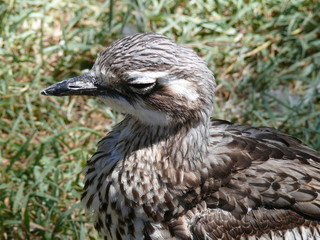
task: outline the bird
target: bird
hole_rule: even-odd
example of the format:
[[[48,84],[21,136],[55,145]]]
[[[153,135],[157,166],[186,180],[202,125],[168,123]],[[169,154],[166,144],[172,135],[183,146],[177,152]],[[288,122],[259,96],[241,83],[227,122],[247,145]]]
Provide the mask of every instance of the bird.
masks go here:
[[[88,161],[84,171],[85,175],[82,202],[87,209],[93,212],[94,226],[105,239],[182,239],[186,240],[245,239],[320,239],[320,153],[310,148],[294,137],[270,127],[255,127],[212,118],[216,82],[214,76],[205,63],[193,50],[178,44],[169,38],[158,33],[140,33],[119,39],[99,54],[91,70],[80,76],[58,82],[44,89],[41,94],[51,96],[63,96],[80,95],[97,97],[106,105],[124,114],[124,118],[103,138],[98,142],[97,150]]]

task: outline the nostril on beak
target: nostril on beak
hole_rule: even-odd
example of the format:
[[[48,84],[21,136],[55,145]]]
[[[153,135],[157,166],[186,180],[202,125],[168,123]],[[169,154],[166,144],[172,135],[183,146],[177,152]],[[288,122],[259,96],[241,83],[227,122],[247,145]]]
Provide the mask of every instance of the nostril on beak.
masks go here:
[[[68,88],[71,89],[80,89],[82,87],[75,85],[69,85]]]

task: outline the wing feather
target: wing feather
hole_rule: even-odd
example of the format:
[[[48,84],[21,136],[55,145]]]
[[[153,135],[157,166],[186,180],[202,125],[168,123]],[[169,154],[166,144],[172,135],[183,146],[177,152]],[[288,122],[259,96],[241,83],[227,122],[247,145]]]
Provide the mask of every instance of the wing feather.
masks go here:
[[[229,212],[217,209],[205,208],[203,202],[200,207],[195,208],[189,211],[188,216],[188,222],[194,239],[246,239],[305,239],[318,239],[320,236],[320,228],[319,222],[307,219],[295,212],[290,210],[278,209],[264,209],[262,208],[251,211],[240,219],[235,217]],[[196,218],[199,214],[201,218]]]
[[[207,208],[193,210],[198,218],[192,220],[190,224],[195,239],[245,239],[249,236],[259,236],[266,239],[271,239],[275,237],[295,236],[300,233],[298,240],[301,236],[320,236],[319,232],[320,210],[320,154],[305,145],[299,140],[287,134],[271,128],[263,127],[258,128],[233,124],[226,121],[214,120],[210,129],[210,144],[207,156],[203,165],[202,185],[201,194]],[[221,184],[207,184],[213,181]]]

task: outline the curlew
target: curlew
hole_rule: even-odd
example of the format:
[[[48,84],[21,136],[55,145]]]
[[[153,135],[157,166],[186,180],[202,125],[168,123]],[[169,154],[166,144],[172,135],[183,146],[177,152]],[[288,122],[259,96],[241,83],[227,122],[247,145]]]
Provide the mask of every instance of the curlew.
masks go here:
[[[92,69],[86,74],[56,83],[42,91],[42,94],[55,96],[86,95],[98,97],[107,105],[125,114],[124,120],[117,125],[100,141],[96,152],[87,163],[84,189],[82,200],[86,208],[94,211],[95,227],[106,239],[277,239],[320,239],[320,154],[308,147],[292,136],[268,127],[253,127],[240,125],[221,120],[211,120],[215,86],[215,79],[205,63],[190,49],[178,45],[167,37],[153,33],[143,33],[123,38],[117,41],[100,53]]]

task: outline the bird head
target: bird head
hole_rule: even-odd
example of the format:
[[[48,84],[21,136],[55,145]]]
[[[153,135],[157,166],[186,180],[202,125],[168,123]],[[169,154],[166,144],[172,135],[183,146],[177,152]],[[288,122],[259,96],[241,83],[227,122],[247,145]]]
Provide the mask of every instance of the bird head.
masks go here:
[[[192,50],[178,45],[170,39],[159,34],[151,33],[143,33],[123,38],[117,41],[100,53],[92,69],[86,74],[56,83],[40,92],[44,95],[60,96],[81,95],[97,96],[102,99],[104,103],[118,111],[129,115],[148,125],[169,125],[182,124],[200,121],[204,114],[210,115],[212,108],[215,84],[214,76],[200,57]]]

